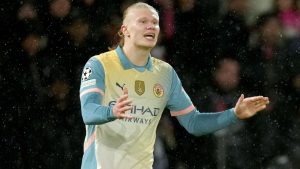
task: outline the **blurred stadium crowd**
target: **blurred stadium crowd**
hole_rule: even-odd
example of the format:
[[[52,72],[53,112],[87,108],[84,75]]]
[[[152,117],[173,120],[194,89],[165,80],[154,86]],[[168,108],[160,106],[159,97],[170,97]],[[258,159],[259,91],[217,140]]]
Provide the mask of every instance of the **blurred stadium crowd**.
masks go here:
[[[300,19],[299,0],[181,0],[145,0],[160,11],[161,33],[158,43],[151,54],[170,63],[178,73],[186,90],[199,110],[203,112],[219,111],[233,107],[242,92],[245,96],[262,95],[270,97],[271,103],[267,109],[256,116],[239,124],[205,136],[195,137],[188,134],[166,110],[158,127],[154,169],[300,169]],[[3,1],[0,8],[1,34],[0,81],[1,99],[0,103],[1,121],[0,168],[16,168],[21,169],[54,168],[69,169],[80,168],[85,131],[81,115],[78,95],[82,69],[87,60],[92,56],[106,51],[118,42],[117,32],[121,23],[122,11],[135,0],[49,0],[45,1],[33,0]]]

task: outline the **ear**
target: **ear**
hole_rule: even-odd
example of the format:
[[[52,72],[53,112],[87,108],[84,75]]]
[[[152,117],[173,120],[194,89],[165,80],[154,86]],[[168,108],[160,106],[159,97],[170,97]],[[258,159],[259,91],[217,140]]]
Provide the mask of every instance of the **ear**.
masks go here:
[[[127,29],[127,26],[123,25],[121,27],[121,31],[125,37],[129,37],[130,35]]]

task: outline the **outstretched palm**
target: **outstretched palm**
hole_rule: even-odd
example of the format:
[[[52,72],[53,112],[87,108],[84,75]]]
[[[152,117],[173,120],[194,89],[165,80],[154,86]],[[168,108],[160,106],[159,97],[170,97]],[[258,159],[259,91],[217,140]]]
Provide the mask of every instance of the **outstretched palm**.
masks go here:
[[[237,102],[235,107],[234,110],[236,114],[239,119],[245,119],[253,116],[258,112],[266,108],[266,105],[269,104],[269,97],[257,96],[246,98],[245,99],[243,94],[242,94]]]

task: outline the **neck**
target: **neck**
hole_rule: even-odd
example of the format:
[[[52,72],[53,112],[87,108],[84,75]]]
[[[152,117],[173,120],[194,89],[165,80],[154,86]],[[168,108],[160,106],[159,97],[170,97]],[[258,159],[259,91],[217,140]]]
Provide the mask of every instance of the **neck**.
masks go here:
[[[133,45],[125,45],[124,43],[123,50],[123,51],[128,59],[135,65],[138,66],[145,66],[147,63],[148,59],[151,49],[139,47],[137,47]]]

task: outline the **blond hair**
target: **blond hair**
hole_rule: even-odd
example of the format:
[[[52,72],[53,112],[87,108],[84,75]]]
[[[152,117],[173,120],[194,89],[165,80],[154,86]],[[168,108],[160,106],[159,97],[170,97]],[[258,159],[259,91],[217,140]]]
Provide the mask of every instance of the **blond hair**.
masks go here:
[[[128,14],[131,9],[148,9],[156,12],[157,13],[159,12],[152,6],[146,3],[142,2],[138,2],[136,3],[135,3],[127,7],[123,13],[123,22],[124,22]]]

